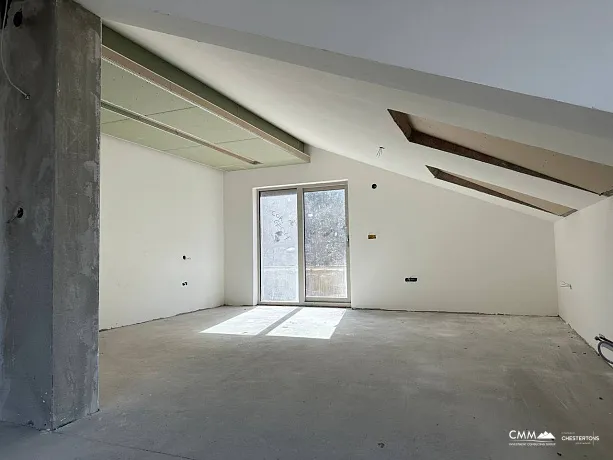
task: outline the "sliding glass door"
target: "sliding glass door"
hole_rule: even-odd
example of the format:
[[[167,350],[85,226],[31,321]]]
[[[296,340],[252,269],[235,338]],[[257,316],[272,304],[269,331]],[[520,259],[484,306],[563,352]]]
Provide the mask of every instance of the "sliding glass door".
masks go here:
[[[299,266],[297,190],[264,191],[260,192],[259,204],[260,226],[260,302],[283,302],[292,303],[299,302]]]
[[[259,195],[259,231],[260,303],[296,303],[300,304],[332,302],[349,302],[349,266],[347,204],[347,193],[346,184],[315,187],[299,187],[283,190],[261,191]]]
[[[346,191],[343,187],[339,189],[311,190],[304,190],[303,194],[304,216],[304,254],[305,276],[305,299],[315,301],[333,299],[346,299],[348,295],[348,283],[347,260],[348,240],[346,210]]]

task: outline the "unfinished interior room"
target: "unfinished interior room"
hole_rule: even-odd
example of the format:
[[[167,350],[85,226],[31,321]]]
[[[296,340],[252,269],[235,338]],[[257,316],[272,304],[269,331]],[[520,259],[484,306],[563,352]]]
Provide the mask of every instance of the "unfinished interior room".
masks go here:
[[[611,2],[413,1],[179,0],[0,0],[0,460],[193,460],[480,459],[613,459],[613,38]]]

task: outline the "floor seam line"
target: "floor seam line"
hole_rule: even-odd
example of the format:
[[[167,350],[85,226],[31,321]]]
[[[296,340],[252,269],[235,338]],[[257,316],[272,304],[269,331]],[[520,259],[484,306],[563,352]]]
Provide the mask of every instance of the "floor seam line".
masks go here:
[[[184,460],[199,460],[192,457],[188,457],[176,454],[173,454],[149,449],[113,443],[83,436],[72,433],[65,433],[56,431],[52,431],[51,434],[63,436],[68,437],[73,437],[81,439],[88,441],[106,445],[110,446],[117,447],[139,451],[158,454],[174,458],[178,458]]]

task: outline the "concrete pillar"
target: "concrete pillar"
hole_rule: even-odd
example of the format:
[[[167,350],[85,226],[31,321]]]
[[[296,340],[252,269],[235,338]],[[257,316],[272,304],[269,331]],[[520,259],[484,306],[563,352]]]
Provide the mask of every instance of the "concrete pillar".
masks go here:
[[[0,394],[0,419],[43,429],[54,429],[98,410],[98,308],[100,45],[101,26],[100,19],[71,0],[13,0],[4,34],[4,53],[7,70],[13,82],[29,94],[29,101],[10,85],[4,73],[0,71]],[[13,20],[19,10],[23,20]]]

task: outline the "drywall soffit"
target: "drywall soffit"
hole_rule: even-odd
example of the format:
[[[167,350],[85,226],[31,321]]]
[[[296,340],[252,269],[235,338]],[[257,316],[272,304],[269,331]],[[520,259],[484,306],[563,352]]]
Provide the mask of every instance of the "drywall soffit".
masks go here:
[[[103,110],[101,120],[103,133],[228,171],[238,169],[305,163],[311,161],[303,143],[160,58],[105,26],[103,32],[102,94]]]

